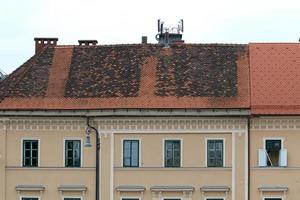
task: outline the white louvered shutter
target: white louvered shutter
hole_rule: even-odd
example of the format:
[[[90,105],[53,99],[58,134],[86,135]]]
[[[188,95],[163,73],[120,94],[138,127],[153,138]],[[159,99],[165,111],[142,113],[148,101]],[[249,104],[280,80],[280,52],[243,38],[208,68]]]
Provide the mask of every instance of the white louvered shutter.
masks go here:
[[[287,149],[281,149],[279,153],[279,165],[282,167],[287,167]]]
[[[267,159],[266,150],[264,149],[259,149],[258,152],[259,156],[258,154],[259,160],[259,164],[258,162],[259,167],[266,167],[267,165]]]

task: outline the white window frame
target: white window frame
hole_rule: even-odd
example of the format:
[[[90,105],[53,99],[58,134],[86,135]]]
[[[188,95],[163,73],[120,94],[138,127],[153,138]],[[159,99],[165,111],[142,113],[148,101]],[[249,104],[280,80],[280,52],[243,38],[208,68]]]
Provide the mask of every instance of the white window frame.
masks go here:
[[[269,198],[281,198],[281,200],[284,200],[284,197],[282,196],[265,196],[261,199],[264,200],[265,200]]]
[[[83,197],[81,196],[62,196],[62,200],[64,200],[66,198],[80,198],[78,199],[83,200]]]
[[[183,167],[183,138],[174,138],[170,137],[172,138],[163,138],[162,141],[162,166],[163,168],[167,168],[169,167],[165,167],[165,141],[172,140],[176,140],[180,141],[180,164],[179,168]],[[174,168],[176,168],[175,166]]]
[[[226,146],[225,148],[226,144],[226,139],[224,138],[215,138],[211,137],[213,138],[205,138],[205,167],[208,167],[208,162],[207,149],[208,145],[207,145],[209,140],[221,140],[223,141],[223,168],[226,167]],[[221,168],[222,168],[222,167],[218,167]]]
[[[204,200],[217,199],[227,200],[226,199],[226,197],[222,196],[217,196],[219,197],[215,196],[211,196],[209,197],[205,197]]]
[[[138,167],[131,167],[133,168],[137,168],[142,167],[142,160],[141,162],[142,156],[141,157],[142,151],[142,139],[140,138],[132,138],[128,137],[130,138],[122,138],[121,141],[121,163],[120,163],[122,167],[124,167],[123,156],[123,148],[124,140],[138,140],[139,142],[139,158]],[[132,168],[130,167],[125,167],[128,168]]]
[[[66,168],[82,168],[83,166],[83,139],[81,138],[63,138],[63,167]],[[81,151],[80,154],[81,158],[80,161],[81,159],[80,163],[80,167],[66,167],[65,164],[65,149],[66,151],[65,142],[67,140],[80,140]]]
[[[131,197],[123,196],[119,198],[121,199],[119,200],[128,199],[136,199],[141,200],[141,197],[135,197],[129,196]]]
[[[36,167],[40,167],[41,160],[40,162],[41,156],[40,151],[41,147],[40,149],[41,143],[41,139],[39,138],[35,138],[36,137],[32,138],[21,138],[21,146],[20,144],[21,148],[21,157],[20,161],[21,159],[20,166],[23,168],[29,168],[25,166],[23,166],[23,141],[26,140],[38,140],[38,166],[36,166]],[[34,168],[35,168],[35,167],[31,167]]]
[[[38,198],[36,199],[41,200],[41,197],[39,196],[26,196],[28,195],[24,196],[22,194],[22,197],[21,195],[19,199],[22,200],[22,198]]]

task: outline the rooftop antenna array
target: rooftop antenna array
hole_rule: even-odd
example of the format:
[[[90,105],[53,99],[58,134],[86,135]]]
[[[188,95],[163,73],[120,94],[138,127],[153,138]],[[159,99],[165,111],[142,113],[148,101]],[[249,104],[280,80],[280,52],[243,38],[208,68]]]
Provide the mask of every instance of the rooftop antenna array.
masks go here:
[[[164,47],[169,47],[169,44],[176,43],[183,43],[182,36],[183,31],[184,33],[184,23],[182,18],[176,25],[170,25],[166,26],[164,22],[159,19],[158,20],[157,26],[158,28],[158,33],[156,36],[156,40],[160,43],[158,44],[163,44],[166,46]]]

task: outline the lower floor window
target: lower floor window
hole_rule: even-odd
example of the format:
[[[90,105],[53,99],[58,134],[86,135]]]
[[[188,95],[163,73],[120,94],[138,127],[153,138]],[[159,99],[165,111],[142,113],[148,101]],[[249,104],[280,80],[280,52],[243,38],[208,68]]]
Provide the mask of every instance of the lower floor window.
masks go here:
[[[222,198],[206,198],[206,200],[225,200]]]
[[[81,198],[75,198],[72,197],[68,198],[64,198],[64,200],[81,200]]]
[[[20,199],[25,200],[40,200],[38,198],[34,197],[23,197]]]
[[[282,198],[264,198],[264,200],[282,200]]]
[[[122,198],[122,200],[141,200],[138,198]]]

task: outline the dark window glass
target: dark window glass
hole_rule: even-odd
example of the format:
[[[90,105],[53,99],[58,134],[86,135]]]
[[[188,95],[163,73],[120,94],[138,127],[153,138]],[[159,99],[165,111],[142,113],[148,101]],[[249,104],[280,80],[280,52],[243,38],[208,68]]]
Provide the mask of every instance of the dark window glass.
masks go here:
[[[26,197],[22,197],[22,200],[38,200],[38,198]]]
[[[126,167],[139,167],[139,141],[137,140],[124,140],[123,143],[123,166]]]
[[[81,141],[79,140],[65,140],[65,167],[80,167],[81,165]]]
[[[165,153],[164,157],[165,159],[165,167],[180,167],[181,157],[180,158],[181,151],[180,140],[165,140],[165,145],[164,149]]]
[[[23,140],[23,167],[38,167],[38,140]]]
[[[64,198],[64,200],[82,200],[79,198]]]
[[[281,148],[281,140],[266,140],[266,144],[267,160],[267,166],[279,167],[279,156]]]
[[[208,198],[205,200],[225,200],[222,198]]]
[[[122,200],[140,200],[137,198],[122,198]]]
[[[122,198],[122,200],[140,200],[137,198]]]
[[[223,167],[223,140],[208,140],[207,143],[207,166],[210,167]]]
[[[266,198],[263,200],[282,200],[282,198]]]

